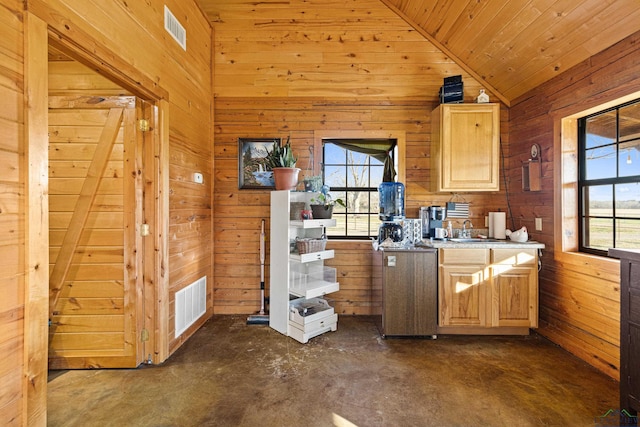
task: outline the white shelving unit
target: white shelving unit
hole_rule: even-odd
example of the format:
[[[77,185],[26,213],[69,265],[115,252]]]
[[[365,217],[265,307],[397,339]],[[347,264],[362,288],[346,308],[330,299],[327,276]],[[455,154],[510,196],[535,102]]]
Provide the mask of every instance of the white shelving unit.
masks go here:
[[[270,258],[270,308],[269,323],[270,327],[303,343],[314,337],[329,331],[337,331],[337,314],[322,296],[339,290],[335,269],[324,266],[324,260],[334,258],[334,250],[329,250],[300,254],[294,251],[296,238],[321,238],[326,227],[335,226],[335,219],[318,219],[306,220],[290,219],[291,202],[304,202],[308,205],[310,199],[317,193],[283,191],[271,191]]]

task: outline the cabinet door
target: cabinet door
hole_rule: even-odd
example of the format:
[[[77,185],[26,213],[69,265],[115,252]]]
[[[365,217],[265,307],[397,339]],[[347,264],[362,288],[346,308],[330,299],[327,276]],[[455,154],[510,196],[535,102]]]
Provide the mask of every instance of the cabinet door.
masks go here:
[[[499,147],[500,135],[499,104],[443,104],[434,111],[432,122],[437,129],[433,132],[432,142],[436,148],[434,159],[436,163],[435,191],[499,191]]]
[[[466,265],[462,266],[444,265],[440,267],[439,290],[439,326],[469,325],[486,326],[487,322],[487,285],[485,281],[485,265]]]
[[[437,258],[435,253],[417,252],[385,252],[383,262],[383,327],[385,335],[432,335],[436,333],[437,314]]]
[[[506,265],[492,265],[491,270],[491,286],[492,312],[491,326],[512,326],[537,327],[537,321],[538,317],[537,310],[538,303],[537,298],[537,270],[533,267],[517,267]]]

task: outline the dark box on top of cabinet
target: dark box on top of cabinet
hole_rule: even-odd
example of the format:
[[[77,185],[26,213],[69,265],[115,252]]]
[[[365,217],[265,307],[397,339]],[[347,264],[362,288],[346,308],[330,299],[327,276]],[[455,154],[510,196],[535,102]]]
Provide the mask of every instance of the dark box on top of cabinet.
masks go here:
[[[443,86],[441,86],[439,94],[440,102],[443,103],[462,103],[464,98],[462,77],[461,75],[457,75],[444,78],[444,82]]]

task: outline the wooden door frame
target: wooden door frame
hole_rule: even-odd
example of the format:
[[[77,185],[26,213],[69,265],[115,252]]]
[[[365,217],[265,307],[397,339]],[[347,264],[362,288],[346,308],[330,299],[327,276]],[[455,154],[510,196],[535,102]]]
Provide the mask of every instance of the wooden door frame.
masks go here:
[[[24,98],[25,120],[23,173],[20,181],[25,183],[24,209],[25,221],[25,237],[24,264],[25,268],[24,305],[24,355],[22,383],[23,397],[23,425],[46,426],[48,357],[49,257],[48,156],[48,80],[47,71],[48,51],[46,22],[26,12],[24,19]]]
[[[145,252],[154,255],[145,260],[154,264],[145,268],[145,296],[146,300],[144,318],[151,325],[148,345],[153,351],[151,363],[160,363],[169,356],[169,306],[168,232],[169,184],[168,158],[169,140],[169,111],[168,92],[155,82],[133,67],[100,42],[70,23],[81,22],[82,18],[69,9],[62,14],[48,6],[45,0],[25,1],[24,26],[24,76],[25,142],[24,170],[25,194],[24,201],[26,247],[24,252],[25,278],[24,351],[24,371],[22,388],[24,392],[23,414],[28,425],[46,425],[46,402],[49,288],[48,271],[49,260],[48,247],[48,105],[48,47],[50,42],[65,53],[125,88],[135,95],[155,105],[154,150],[154,161],[150,166],[151,193],[146,196],[153,201],[153,215],[147,215],[154,220],[150,225],[152,239]]]
[[[76,28],[72,35],[77,36],[80,41],[71,39],[65,32],[68,26],[55,21],[48,23],[48,41],[45,46],[51,45],[127,90],[137,97],[151,104],[155,107],[150,119],[153,150],[145,153],[145,195],[145,222],[149,225],[150,235],[143,239],[145,248],[144,285],[145,304],[144,311],[145,328],[149,331],[148,339],[145,343],[145,353],[151,357],[146,360],[150,363],[161,363],[169,357],[169,305],[168,244],[169,224],[169,111],[168,92],[146,78],[141,77],[140,72],[119,58],[116,54]],[[98,57],[100,53],[112,63]]]
[[[27,360],[37,360],[37,371],[43,375],[46,383],[46,358],[48,343],[46,322],[48,303],[48,245],[40,244],[48,238],[48,194],[47,121],[47,52],[50,44],[154,106],[153,151],[144,157],[153,160],[145,176],[147,197],[153,204],[145,206],[153,210],[147,213],[147,219],[151,218],[151,236],[145,239],[146,252],[145,269],[144,291],[146,300],[144,317],[149,331],[149,341],[145,344],[152,349],[151,363],[160,363],[169,356],[168,332],[169,328],[169,272],[168,268],[169,194],[168,154],[169,142],[169,104],[167,91],[126,62],[115,53],[75,25],[68,24],[83,19],[71,12],[63,18],[42,0],[28,2],[28,9],[25,13],[25,64],[26,156],[28,187],[26,212],[28,224],[26,242],[39,242],[37,246],[27,248],[28,283],[26,287],[25,312],[25,331],[30,342],[26,344]],[[42,360],[30,358],[32,354],[44,355],[44,373],[42,367]],[[25,366],[26,371],[32,370],[32,366]],[[42,402],[41,394],[36,400]]]

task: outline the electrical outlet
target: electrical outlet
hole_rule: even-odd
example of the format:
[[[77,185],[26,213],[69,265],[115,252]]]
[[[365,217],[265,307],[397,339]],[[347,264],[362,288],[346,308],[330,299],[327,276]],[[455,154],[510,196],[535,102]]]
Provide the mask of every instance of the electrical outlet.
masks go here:
[[[538,231],[542,231],[542,218],[535,218],[535,230]]]

